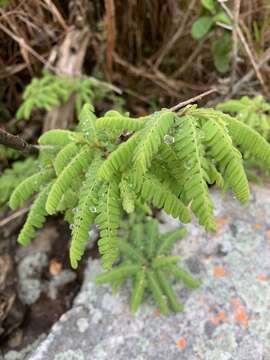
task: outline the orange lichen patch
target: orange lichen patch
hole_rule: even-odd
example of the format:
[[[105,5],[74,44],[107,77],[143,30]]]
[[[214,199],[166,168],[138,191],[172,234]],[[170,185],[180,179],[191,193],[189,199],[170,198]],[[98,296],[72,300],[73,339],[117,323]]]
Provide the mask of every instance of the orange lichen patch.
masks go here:
[[[268,276],[265,274],[262,273],[258,275],[257,278],[258,280],[263,281],[267,281],[268,280]]]
[[[226,223],[227,225],[228,220],[225,218],[218,218],[220,219],[216,219],[216,221],[217,231],[221,229]]]
[[[234,299],[231,301],[234,307],[234,320],[242,325],[243,326],[248,328],[249,322],[248,314],[247,314],[245,306],[242,304],[240,299]]]
[[[154,311],[154,315],[157,316],[161,316],[161,313],[159,308],[156,308]]]
[[[216,266],[215,268],[214,266],[213,272],[213,276],[217,278],[222,277],[224,277],[226,274],[225,268],[221,266]]]
[[[255,230],[258,230],[262,228],[262,224],[257,223],[255,224],[254,225]]]
[[[184,337],[180,337],[177,341],[177,347],[181,350],[185,349],[187,345],[187,343]]]
[[[215,325],[217,326],[218,325],[222,322],[226,320],[226,315],[224,311],[222,311],[224,310],[220,311],[217,315],[210,318],[209,317],[209,321],[210,321]]]
[[[54,259],[53,258],[50,262],[49,267],[49,271],[52,276],[54,276],[58,275],[61,271],[63,266],[62,263]]]

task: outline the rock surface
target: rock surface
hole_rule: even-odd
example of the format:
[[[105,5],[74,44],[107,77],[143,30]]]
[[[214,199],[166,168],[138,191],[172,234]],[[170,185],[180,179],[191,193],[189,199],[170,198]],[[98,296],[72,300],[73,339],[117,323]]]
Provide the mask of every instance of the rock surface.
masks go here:
[[[50,333],[31,355],[27,355],[26,360],[88,360],[164,359],[171,360],[177,359],[186,360],[270,360],[270,188],[252,188],[252,201],[246,206],[239,205],[230,195],[220,196],[214,191],[213,196],[216,207],[218,230],[214,235],[206,234],[195,222],[187,226],[190,235],[175,246],[174,253],[182,256],[184,266],[195,275],[204,281],[200,289],[193,291],[183,288],[180,283],[175,284],[175,289],[179,297],[185,305],[185,312],[177,314],[171,313],[167,318],[161,317],[149,298],[134,317],[130,314],[128,305],[129,293],[128,285],[114,296],[108,286],[96,286],[93,279],[102,270],[98,260],[89,262],[83,287],[76,299],[72,309],[63,315],[53,327]],[[169,230],[178,224],[165,216],[165,222],[161,226],[161,231]]]

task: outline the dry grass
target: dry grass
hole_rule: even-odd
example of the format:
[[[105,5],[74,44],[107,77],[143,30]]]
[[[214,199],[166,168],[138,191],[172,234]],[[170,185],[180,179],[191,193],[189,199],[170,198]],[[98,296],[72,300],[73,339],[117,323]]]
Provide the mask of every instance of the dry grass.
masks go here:
[[[108,80],[118,85],[127,95],[127,105],[132,111],[142,112],[148,107],[157,104],[172,105],[176,102],[193,96],[213,86],[218,86],[226,96],[232,92],[242,94],[247,92],[252,93],[262,90],[260,82],[266,84],[269,80],[269,66],[267,61],[270,57],[269,51],[270,43],[270,3],[265,0],[240,1],[239,16],[234,16],[235,2],[226,2],[244,38],[245,45],[234,30],[232,36],[233,46],[231,71],[222,76],[215,70],[210,50],[212,42],[219,30],[207,35],[202,41],[196,41],[191,38],[190,32],[192,24],[201,12],[200,0],[177,1],[173,0],[136,0],[124,2],[120,0],[93,1],[77,0],[70,1],[48,0],[14,0],[10,6],[0,11],[0,78],[6,90],[5,102],[13,112],[18,105],[21,90],[33,75],[40,74],[41,69],[46,65],[54,47],[61,43],[70,26],[79,26],[80,20],[87,23],[91,32],[88,49],[84,64],[85,74],[103,72]],[[248,81],[248,90],[241,78]]]

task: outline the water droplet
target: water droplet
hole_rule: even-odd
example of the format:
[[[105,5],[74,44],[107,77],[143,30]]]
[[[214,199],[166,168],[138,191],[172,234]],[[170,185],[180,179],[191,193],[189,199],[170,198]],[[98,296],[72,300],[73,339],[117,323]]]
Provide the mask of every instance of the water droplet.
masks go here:
[[[94,237],[95,233],[93,230],[90,230],[89,233],[89,238],[92,239]]]
[[[205,137],[205,135],[203,131],[200,131],[199,133],[199,137],[202,141]]]
[[[193,161],[191,160],[187,160],[184,165],[187,170],[191,169],[192,165],[193,165]]]
[[[71,225],[70,223],[69,228],[71,231],[74,227],[74,225],[72,224]]]
[[[76,213],[78,210],[78,208],[73,208],[72,211],[72,213]]]
[[[92,206],[91,205],[90,210],[92,213],[96,213],[97,211],[96,207]]]
[[[175,140],[173,136],[166,134],[164,137],[164,143],[169,144],[175,143],[174,142]]]

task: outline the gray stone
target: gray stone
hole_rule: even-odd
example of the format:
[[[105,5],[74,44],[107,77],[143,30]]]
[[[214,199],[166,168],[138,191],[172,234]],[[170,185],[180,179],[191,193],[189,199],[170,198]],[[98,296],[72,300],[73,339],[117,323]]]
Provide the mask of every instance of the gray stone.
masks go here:
[[[256,360],[268,360],[270,352],[270,324],[269,314],[270,292],[270,248],[267,237],[267,231],[270,227],[270,189],[253,187],[252,199],[249,205],[242,207],[229,195],[218,195],[216,191],[212,192],[213,202],[217,205],[215,211],[219,226],[217,233],[213,235],[206,234],[195,221],[187,226],[190,234],[174,246],[174,254],[181,255],[184,267],[189,268],[202,279],[203,285],[195,291],[183,289],[182,283],[175,283],[174,288],[178,297],[185,305],[185,312],[176,314],[171,313],[166,318],[157,314],[153,300],[147,297],[136,315],[132,316],[129,309],[130,291],[129,284],[121,288],[119,294],[113,295],[109,286],[97,286],[94,281],[96,275],[102,271],[99,260],[90,260],[85,273],[85,279],[81,290],[74,302],[72,309],[62,316],[45,339],[32,354],[24,358],[28,360],[93,360],[122,360],[126,359],[147,360]],[[162,231],[172,230],[179,223],[175,220],[163,217]],[[217,253],[217,245],[230,242],[231,246],[225,257]]]
[[[19,286],[19,296],[22,302],[28,305],[32,304],[39,298],[42,291],[42,284],[40,280],[41,274],[43,268],[48,265],[48,258],[46,254],[42,252],[35,252],[28,255],[21,260],[18,266]]]

